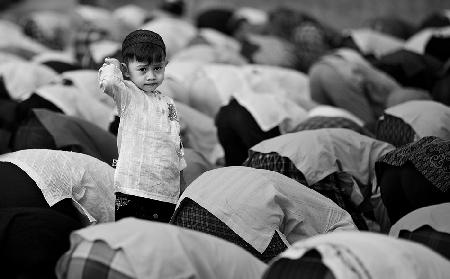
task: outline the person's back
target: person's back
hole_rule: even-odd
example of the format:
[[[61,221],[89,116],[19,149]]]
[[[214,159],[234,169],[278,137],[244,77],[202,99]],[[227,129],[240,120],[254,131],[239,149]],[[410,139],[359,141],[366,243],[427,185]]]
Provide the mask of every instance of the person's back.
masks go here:
[[[166,63],[165,44],[160,36],[152,31],[144,30],[136,30],[127,35],[122,45],[122,55],[124,63],[120,64],[116,59],[106,58],[105,62],[99,71],[99,80],[102,91],[112,97],[116,103],[120,120],[118,132],[118,139],[119,158],[117,162],[114,182],[116,194],[116,220],[124,217],[131,216],[152,220],[169,221],[180,193],[180,171],[186,167],[183,149],[180,137],[180,126],[174,102],[170,97],[162,95],[156,88],[163,82]]]

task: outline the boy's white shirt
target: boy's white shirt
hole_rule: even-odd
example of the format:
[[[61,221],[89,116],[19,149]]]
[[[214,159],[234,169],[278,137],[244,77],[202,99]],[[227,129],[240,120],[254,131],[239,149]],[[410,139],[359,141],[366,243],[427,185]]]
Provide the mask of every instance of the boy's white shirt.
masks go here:
[[[163,95],[158,92],[147,94],[136,86],[132,81],[124,80],[121,70],[114,65],[110,64],[102,67],[99,71],[99,81],[101,90],[112,97],[116,103],[118,110],[118,114],[121,119],[117,139],[119,155],[114,178],[115,191],[131,195],[158,200],[163,202],[176,203],[180,193],[180,171],[187,167],[184,158],[184,153],[180,137],[180,127],[174,103],[170,97]]]

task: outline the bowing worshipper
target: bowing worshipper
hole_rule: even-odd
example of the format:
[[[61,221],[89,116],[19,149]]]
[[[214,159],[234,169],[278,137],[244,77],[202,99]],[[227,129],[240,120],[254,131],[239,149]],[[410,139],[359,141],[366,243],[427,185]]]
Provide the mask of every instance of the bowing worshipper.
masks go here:
[[[33,108],[38,107],[50,108],[55,111],[61,111],[66,115],[79,117],[97,125],[107,131],[115,115],[115,109],[97,97],[93,97],[85,87],[80,87],[79,82],[75,83],[65,77],[71,77],[75,75],[60,75],[43,64],[32,62],[24,61],[5,63],[0,65],[0,74],[3,78],[4,88],[7,93],[6,98],[19,102],[26,102],[28,106]]]
[[[425,100],[413,100],[391,107],[387,108],[377,122],[376,129],[376,138],[383,141],[390,143],[397,147],[405,145],[427,136],[434,136],[446,140],[450,140],[450,107],[435,101]]]
[[[3,36],[2,40],[0,44],[0,51],[8,54],[15,55],[25,60],[30,59],[37,54],[42,53],[49,51],[48,48],[25,35],[20,25],[16,24],[11,20],[6,19],[3,17],[9,13],[5,12],[0,8],[0,31]]]
[[[184,184],[180,185],[180,194],[182,194],[187,187],[198,177],[205,172],[216,168],[217,166],[216,164],[212,164],[207,158],[197,151],[193,149],[185,147],[185,158],[187,166],[183,172],[183,175],[185,182]]]
[[[334,117],[345,118],[350,120],[360,126],[363,127],[365,124],[362,120],[347,110],[333,106],[323,105],[318,104],[311,101],[311,103],[310,107],[308,111],[308,118],[315,117]]]
[[[367,135],[372,137],[374,135],[365,127],[365,123],[359,118],[350,112],[344,109],[332,106],[318,104],[313,101],[304,102],[304,107],[308,110],[306,118],[297,123],[293,122],[288,125],[280,125],[279,128],[282,134],[297,132],[299,131],[323,128],[346,128],[351,129],[359,133]]]
[[[61,78],[58,73],[57,73],[47,66],[37,63],[27,61],[13,61],[0,64],[0,76],[2,77],[5,88],[7,90],[9,98],[16,101],[23,101],[29,98],[39,87],[50,84],[54,82],[60,82]]]
[[[104,103],[98,99],[84,92],[84,91],[73,84],[63,81],[56,83],[42,86],[35,90],[35,94],[49,101],[59,108],[66,115],[81,118],[97,126],[106,131],[108,130],[116,114],[116,110],[107,104]]]
[[[120,42],[126,34],[132,30],[124,21],[114,15],[113,9],[103,7],[102,2],[78,5],[74,10],[76,15],[80,17],[83,23],[81,27],[77,28],[73,44],[73,54],[76,60],[81,65],[83,69],[92,69],[96,70],[101,66],[105,57],[114,57],[120,59]]]
[[[450,260],[450,224],[449,220],[450,212],[450,203],[443,203],[430,206],[423,207],[413,211],[403,217],[392,226],[390,230],[389,235],[400,238],[409,240],[423,244],[427,246],[444,257]]]
[[[439,47],[440,50],[436,49],[442,42],[444,44],[440,46],[445,47],[445,40],[450,34],[450,26],[442,26],[440,27],[431,27],[422,29],[418,31],[405,42],[404,48],[413,52],[421,54],[427,54],[440,61],[441,62],[446,63],[445,58],[448,54],[448,51]]]
[[[375,59],[382,56],[393,52],[403,48],[404,40],[381,32],[373,29],[362,27],[364,28],[358,28],[345,31],[350,38],[355,44],[359,52],[365,57],[369,59]]]
[[[235,10],[232,17],[229,22],[232,31],[232,36],[239,42],[240,46],[239,52],[252,64],[268,65],[295,69],[298,64],[295,45],[291,42],[274,34],[267,34],[265,31],[268,19],[267,13],[259,9],[244,7]]]
[[[304,106],[309,103],[308,76],[295,71],[279,67],[259,65],[247,65],[239,67],[231,65],[215,64],[201,65],[191,80],[189,93],[189,105],[211,117],[215,118],[215,123],[217,127],[219,141],[225,151],[225,160],[227,165],[240,165],[245,160],[247,149],[260,141],[280,134],[278,126],[289,126],[302,120],[307,116]]]
[[[289,279],[297,278],[320,279],[379,279],[390,278],[394,279],[423,278],[443,279],[448,277],[450,270],[450,262],[442,256],[425,246],[411,241],[403,240],[376,233],[366,232],[344,232],[340,231],[317,236],[295,243],[272,262],[266,270],[262,279]]]
[[[374,67],[359,54],[355,51],[350,49],[341,49],[323,57],[313,65],[309,73],[310,81],[309,83],[311,98],[320,104],[335,106],[346,109],[364,121],[368,127],[372,127],[385,108],[387,99],[390,93],[394,90],[401,87],[393,78]]]
[[[126,218],[117,222],[97,225],[73,232],[71,236],[71,248],[60,259],[55,270],[59,279],[106,278],[129,279],[155,279],[188,278],[204,279],[217,278],[225,279],[238,278],[259,279],[266,268],[265,264],[240,247],[216,237],[209,235],[167,224],[131,218]]]
[[[443,63],[430,55],[418,53],[404,48],[382,56],[372,62],[372,64],[376,69],[380,70],[396,80],[402,87],[422,89],[430,93],[435,83],[439,80],[443,65]]]
[[[402,88],[396,89],[391,92],[387,98],[386,102],[385,107],[388,108],[407,102],[415,100],[424,100],[429,101],[434,99],[432,95],[429,92],[422,89],[414,88],[410,88],[404,87]],[[376,125],[375,123],[375,128],[373,129],[376,129]]]
[[[146,22],[151,15],[150,11],[138,5],[129,3],[116,7],[112,13],[113,17],[121,22],[130,30],[138,29],[142,25]]]
[[[195,37],[191,39],[188,45],[173,55],[171,62],[178,61],[193,61],[207,63],[220,63],[236,65],[242,65],[248,63],[247,59],[240,53],[242,47],[240,42],[231,37],[224,34],[214,29],[199,29]]]
[[[295,48],[296,64],[295,68],[304,73],[308,73],[312,65],[326,53],[335,48],[340,47],[343,37],[339,32],[318,19],[304,12],[300,11],[284,6],[281,6],[268,12],[267,33],[284,39],[293,44]]]
[[[168,13],[168,14],[176,17],[180,17],[185,16],[186,12],[186,4],[184,0],[161,0],[158,6],[161,11],[164,12]]]
[[[212,164],[216,164],[217,160],[223,157],[224,152],[217,136],[217,129],[212,118],[185,104],[175,101],[175,105],[179,114],[182,142],[184,147],[190,148],[198,152]]]
[[[118,151],[115,136],[94,124],[77,117],[73,117],[51,111],[47,109],[31,109],[28,112],[11,132],[9,144],[11,151],[17,151],[25,149],[48,149],[70,151],[86,154],[98,159],[110,165],[118,158]]]
[[[232,36],[240,42],[240,52],[251,64],[258,64],[269,65],[294,69],[298,64],[295,45],[291,42],[274,34],[269,34],[266,32],[269,18],[268,13],[261,9],[243,6],[235,10],[232,17],[227,24],[231,27]]]
[[[436,204],[450,202],[450,174],[449,170],[450,162],[450,140],[429,136],[409,144],[400,147],[385,154],[377,160],[375,167],[377,180],[380,186],[381,198],[385,206],[392,225],[405,215],[419,208]]]
[[[109,107],[115,108],[115,104],[113,100],[107,96],[104,96],[104,94],[99,94],[102,92],[98,86],[98,71],[89,69],[79,69],[81,70],[67,71],[61,74],[64,82],[70,85],[72,85],[78,89],[84,94],[94,98]]]
[[[381,230],[388,230],[389,226],[382,204],[380,203],[378,183],[375,174],[375,163],[380,157],[394,149],[392,145],[360,134],[349,129],[337,128],[324,129],[308,130],[283,135],[263,141],[249,149],[247,158],[243,165],[249,167],[274,171],[289,177],[329,198],[342,208],[349,212],[358,228],[364,230],[378,230],[376,227],[367,227],[374,222],[381,226]]]
[[[139,29],[149,30],[160,34],[164,41],[166,46],[167,59],[171,60],[172,56],[184,49],[195,36],[197,32],[197,29],[190,21],[183,17],[176,16],[172,14],[167,13],[164,15],[158,16],[145,23],[145,24],[139,27]]]
[[[247,157],[248,149],[260,142],[283,134],[296,132],[307,129],[320,128],[349,128],[366,135],[373,137],[373,133],[366,127],[363,121],[351,113],[343,109],[326,105],[321,105],[306,99],[297,101],[305,109],[305,113],[297,114],[296,113],[284,115],[285,119],[272,129],[268,131],[264,131],[255,119],[263,117],[246,109],[253,107],[245,103],[246,108],[233,98],[228,104],[222,107],[217,115],[215,120],[218,132],[219,140],[224,148],[225,158],[226,165],[240,165]]]
[[[81,66],[75,58],[73,53],[69,51],[50,51],[35,55],[30,61],[36,63],[42,64],[50,68],[59,74],[70,71],[77,71],[82,69]]]
[[[358,133],[364,135],[371,137],[375,136],[366,128],[360,125],[355,121],[348,117],[342,116],[308,116],[305,120],[301,122],[288,132],[290,133],[299,132],[299,131],[320,129],[333,128],[342,128],[349,129]],[[311,115],[310,112],[309,110],[308,115]]]
[[[229,23],[231,23],[234,14],[236,10],[234,8],[223,6],[225,7],[211,5],[209,8],[206,4],[207,7],[203,8],[198,12],[196,13],[195,18],[195,24],[198,29],[213,29],[222,33],[228,36],[233,36],[233,25]]]
[[[72,217],[85,225],[114,221],[114,196],[113,181],[114,169],[106,163],[87,155],[74,152],[40,149],[29,149],[0,155],[0,171],[2,179],[0,201],[0,208],[21,207],[31,207],[50,208]]]
[[[75,25],[71,25],[72,29],[68,28],[67,21],[71,22],[74,18],[74,11],[78,1],[74,0],[43,0],[39,1],[25,0],[15,0],[13,1],[3,1],[0,5],[0,18],[2,19],[0,25],[0,33],[3,34],[0,49],[11,53],[15,53],[26,59],[31,59],[37,55],[53,50],[45,44],[51,39],[58,38],[53,42],[63,42],[69,44],[70,40],[60,40],[60,38],[70,38],[70,34]],[[32,28],[25,30],[23,23],[28,22],[30,18],[37,19],[33,22],[38,22],[40,23],[32,26],[37,28]],[[37,30],[32,34],[39,34],[39,36],[30,37],[31,33],[29,33],[30,29]],[[63,28],[64,32],[52,32]],[[58,27],[55,23],[54,18],[58,18]],[[38,18],[33,16],[39,14]],[[46,39],[40,41],[38,39]]]
[[[2,278],[43,279],[56,279],[55,267],[58,260],[70,247],[70,233],[83,227],[81,222],[71,217],[51,209],[38,207],[11,207],[11,208],[0,208],[0,259],[2,270]]]
[[[226,49],[219,46],[212,45],[207,42],[199,42],[199,38],[195,44],[191,44],[178,52],[172,57],[171,61],[193,61],[207,63],[219,63],[237,65],[242,65],[248,63],[246,59],[237,52],[232,49]]]
[[[215,118],[221,107],[227,105],[233,97],[242,105],[246,107],[254,114],[268,114],[262,119],[258,119],[258,121],[268,121],[269,113],[259,111],[264,104],[269,101],[275,106],[288,105],[284,103],[294,103],[293,105],[301,106],[305,100],[310,100],[309,93],[308,76],[297,71],[290,69],[280,67],[264,65],[248,64],[242,66],[219,64],[201,64],[195,71],[194,75],[190,75],[190,80],[188,84],[189,105],[206,114]],[[274,114],[273,118],[278,118],[282,116],[273,108],[264,108]],[[295,109],[291,108],[288,112],[293,113]]]
[[[406,21],[399,17],[395,16],[377,16],[368,20],[366,24],[369,28],[377,31],[403,40],[407,40],[411,36],[414,34],[416,27],[411,23]]]
[[[289,178],[276,172],[239,166],[234,166],[215,169],[204,173],[190,184],[183,193],[178,201],[176,210],[171,220],[172,224],[190,229],[208,233],[239,245],[261,260],[267,262],[284,250],[294,242],[303,239],[319,234],[340,230],[357,230],[349,214],[329,199]]]
[[[446,63],[449,60],[450,56],[450,51],[448,50],[450,46],[450,34],[433,34],[429,39],[426,44],[425,47],[425,53],[430,55],[436,58],[442,62],[442,63]]]
[[[36,103],[37,99],[35,99],[30,103],[26,101],[19,103],[15,101],[7,99],[0,98],[0,129],[2,132],[1,142],[0,153],[1,154],[12,151],[15,145],[15,140],[14,138],[18,128],[21,124],[24,119],[30,116],[29,109],[26,107],[29,105],[47,106],[48,104],[53,105],[48,102],[37,102]],[[51,140],[48,136],[48,133],[43,136],[38,135],[37,131],[33,131],[34,139],[21,139],[19,140],[33,142],[37,149],[46,146],[50,146],[52,149],[54,145]],[[26,103],[24,107],[21,106]]]
[[[81,22],[77,23],[74,15],[67,14],[56,11],[44,11],[40,10],[28,13],[22,18],[20,23],[23,30],[24,34],[40,43],[53,51],[63,51],[68,49],[71,45],[77,28],[77,24],[81,24]]]
[[[428,14],[427,14],[425,18],[421,20],[418,27],[416,32],[418,32],[421,30],[429,28],[434,28],[445,27],[450,26],[450,18],[446,9],[442,9],[444,10],[435,10]]]
[[[94,3],[93,5],[85,4],[79,4],[75,6],[74,13],[80,17],[84,25],[83,27],[91,30],[95,30],[102,39],[106,39],[112,41],[120,41],[130,30],[120,21],[113,15],[113,10],[101,3]]]

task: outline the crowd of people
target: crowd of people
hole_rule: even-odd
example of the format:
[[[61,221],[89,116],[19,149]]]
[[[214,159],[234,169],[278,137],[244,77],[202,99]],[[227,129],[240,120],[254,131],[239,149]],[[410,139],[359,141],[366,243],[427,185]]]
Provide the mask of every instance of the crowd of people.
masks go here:
[[[309,278],[313,279],[448,278],[450,267],[450,10],[437,11],[412,24],[396,17],[373,17],[363,27],[341,30],[300,10],[282,5],[267,11],[253,7],[209,6],[188,17],[184,0],[161,0],[157,8],[150,10],[132,3],[112,9],[85,0],[43,1],[20,0],[0,2],[0,165],[0,264],[3,278],[102,278],[133,279],[156,278]]]

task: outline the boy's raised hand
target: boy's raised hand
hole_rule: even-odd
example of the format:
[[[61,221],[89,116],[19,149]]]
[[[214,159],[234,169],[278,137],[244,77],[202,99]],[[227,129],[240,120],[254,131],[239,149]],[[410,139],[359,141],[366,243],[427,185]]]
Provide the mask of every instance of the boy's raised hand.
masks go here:
[[[111,58],[107,57],[106,59],[105,57],[104,65],[107,65],[112,64],[116,66],[117,68],[121,69],[121,65],[119,61],[115,58]]]

